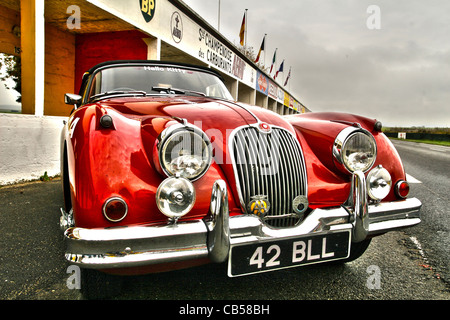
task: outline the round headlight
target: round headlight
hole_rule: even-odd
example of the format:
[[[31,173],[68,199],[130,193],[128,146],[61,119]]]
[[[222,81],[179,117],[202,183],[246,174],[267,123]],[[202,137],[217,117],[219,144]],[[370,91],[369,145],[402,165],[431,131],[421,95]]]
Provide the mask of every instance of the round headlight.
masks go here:
[[[369,196],[374,200],[378,201],[384,199],[389,193],[391,188],[392,182],[391,176],[390,176],[389,172],[380,165],[375,168],[371,170],[367,177],[367,187]]]
[[[162,132],[160,143],[158,146],[159,154],[159,159],[162,170],[169,176],[175,176],[195,180],[201,177],[208,169],[211,163],[211,147],[210,142],[206,135],[199,129],[193,126],[185,125],[173,125]]]
[[[360,171],[365,172],[371,168],[376,159],[377,149],[374,137],[367,131],[361,128],[349,127],[342,131],[337,137],[334,144],[333,151],[334,156],[338,163],[342,165],[350,172]]]
[[[188,179],[171,177],[164,180],[157,189],[156,198],[156,202],[159,209],[163,214],[171,218],[178,218],[183,216],[191,210],[195,202],[195,190],[192,183]]]

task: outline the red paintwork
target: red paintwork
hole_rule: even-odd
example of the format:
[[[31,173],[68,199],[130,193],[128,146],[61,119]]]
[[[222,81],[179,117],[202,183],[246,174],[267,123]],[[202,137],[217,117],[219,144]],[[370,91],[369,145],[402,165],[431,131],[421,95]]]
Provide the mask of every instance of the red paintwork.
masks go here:
[[[157,97],[119,98],[102,101],[98,103],[86,105],[76,110],[69,119],[66,140],[68,152],[69,176],[72,203],[77,226],[90,228],[137,224],[166,223],[166,217],[160,213],[156,206],[155,197],[156,189],[166,177],[158,171],[153,159],[155,141],[162,130],[175,122],[172,117],[186,118],[189,123],[199,126],[210,137],[218,164],[214,161],[207,173],[194,183],[198,197],[194,207],[183,219],[203,218],[208,212],[212,186],[217,179],[222,179],[228,182],[229,190],[229,204],[231,215],[240,214],[240,210],[231,162],[228,158],[226,139],[233,129],[239,126],[256,122],[255,118],[247,111],[235,104],[201,97],[180,96],[172,99]],[[349,124],[341,121],[357,122],[372,133],[377,141],[378,151],[376,165],[381,164],[392,174],[393,183],[406,177],[396,150],[384,135],[373,130],[375,120],[350,115],[334,113],[318,113],[281,117],[261,108],[249,107],[260,120],[271,125],[281,126],[296,134],[302,147],[307,168],[309,201],[311,208],[337,206],[345,202],[349,195],[351,176],[336,169],[333,162],[331,148],[337,134]],[[102,214],[103,202],[115,195],[119,195],[129,204],[129,213],[122,221],[115,223],[108,221]],[[110,114],[115,125],[107,130],[99,125],[99,118],[104,114]],[[394,200],[395,196],[392,190],[386,201]],[[342,122],[330,122],[329,119],[335,119]]]
[[[326,113],[311,113],[299,115],[289,116],[288,120],[300,134],[299,138],[305,155],[305,159],[307,166],[308,176],[309,200],[312,206],[322,206],[339,205],[343,203],[349,195],[351,174],[344,173],[336,169],[333,159],[332,152],[333,143],[338,133],[346,127],[354,123],[358,123],[373,135],[377,144],[377,158],[374,167],[380,164],[390,172],[392,179],[392,185],[401,180],[406,180],[404,168],[396,149],[384,134],[373,130],[376,120],[349,114],[328,112]],[[383,201],[393,201],[398,199],[394,193],[394,188],[392,187],[390,193]]]

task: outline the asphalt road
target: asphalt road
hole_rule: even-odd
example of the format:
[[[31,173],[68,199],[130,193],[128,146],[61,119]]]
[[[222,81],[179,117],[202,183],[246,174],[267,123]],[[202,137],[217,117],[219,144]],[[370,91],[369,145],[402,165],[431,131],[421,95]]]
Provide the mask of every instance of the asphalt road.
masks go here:
[[[326,264],[301,267],[237,278],[228,278],[226,274],[226,264],[213,264],[185,270],[142,276],[126,277],[122,293],[113,299],[130,300],[175,300],[175,312],[186,305],[185,300],[292,300],[428,300],[450,300],[448,257],[450,219],[447,214],[449,187],[449,149],[435,150],[420,145],[394,142],[404,160],[407,172],[422,183],[412,184],[412,195],[421,199],[424,204],[423,211],[424,223],[404,231],[396,231],[375,238],[366,253],[356,261],[345,264],[330,265]],[[69,276],[67,272],[69,265],[63,260],[64,245],[59,226],[59,209],[63,203],[59,178],[49,182],[34,182],[0,188],[0,300],[79,300],[83,298],[78,289],[69,289],[66,283]],[[217,313],[226,311],[218,308]]]
[[[410,229],[406,229],[406,233],[418,240],[416,246],[421,247],[428,263],[436,274],[448,285],[450,284],[450,200],[449,196],[450,192],[450,147],[394,140],[393,142],[403,161],[405,170],[413,179],[411,179],[412,185],[411,195],[420,199],[423,203],[422,212],[422,223],[417,227]]]

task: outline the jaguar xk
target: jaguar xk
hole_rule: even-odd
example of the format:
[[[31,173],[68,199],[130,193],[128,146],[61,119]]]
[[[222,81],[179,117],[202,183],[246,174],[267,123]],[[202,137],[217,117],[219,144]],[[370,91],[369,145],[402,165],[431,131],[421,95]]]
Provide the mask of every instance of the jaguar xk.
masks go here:
[[[61,171],[64,202],[60,223],[67,243],[66,260],[81,269],[81,288],[86,296],[92,297],[105,292],[108,276],[159,272],[197,266],[208,263],[227,263],[228,276],[234,277],[324,262],[347,262],[362,256],[374,236],[420,223],[421,202],[415,198],[408,198],[409,187],[401,160],[393,145],[382,132],[382,124],[377,120],[351,114],[315,112],[281,116],[266,109],[234,101],[219,74],[208,68],[156,61],[113,61],[97,65],[84,74],[79,94],[66,94],[64,102],[74,106],[61,136]]]

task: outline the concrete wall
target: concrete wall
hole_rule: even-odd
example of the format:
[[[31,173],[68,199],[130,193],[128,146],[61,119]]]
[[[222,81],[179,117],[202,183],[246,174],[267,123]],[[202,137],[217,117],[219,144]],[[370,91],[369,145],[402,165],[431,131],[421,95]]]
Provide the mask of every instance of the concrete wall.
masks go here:
[[[63,127],[63,120],[68,119],[65,117],[49,116],[42,117],[31,115],[0,114],[0,185],[5,185],[30,180],[39,179],[46,170],[49,177],[60,174],[60,152],[59,148],[61,131]]]

